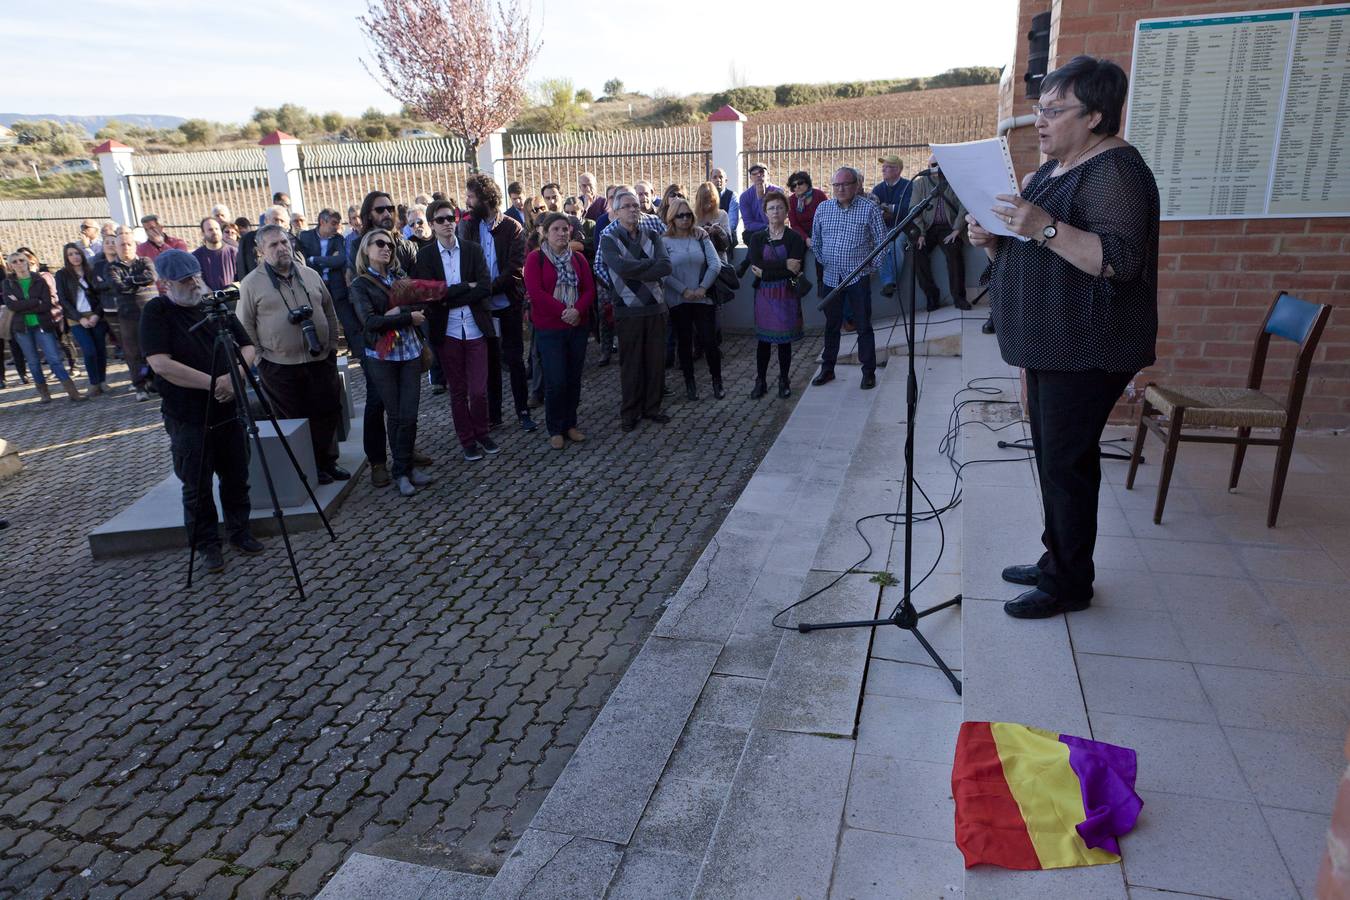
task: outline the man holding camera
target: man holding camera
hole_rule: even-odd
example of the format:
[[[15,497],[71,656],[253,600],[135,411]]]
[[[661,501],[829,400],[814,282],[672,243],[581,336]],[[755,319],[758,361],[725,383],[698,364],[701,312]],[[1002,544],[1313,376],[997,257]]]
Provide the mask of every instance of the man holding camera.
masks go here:
[[[237,317],[262,357],[258,367],[263,388],[278,418],[308,418],[320,485],[350,478],[350,473],[338,466],[334,439],[340,422],[341,398],[336,362],[338,322],[333,302],[319,272],[295,262],[290,238],[284,226],[270,224],[258,230],[257,245],[261,265],[241,281]]]
[[[115,236],[117,256],[106,265],[105,278],[115,298],[115,332],[121,345],[137,402],[150,399],[146,390],[149,379],[144,371],[146,362],[140,345],[139,332],[142,310],[158,293],[156,286],[157,276],[154,263],[148,258],[137,255],[137,242],[132,231],[122,231]]]
[[[162,417],[171,441],[174,470],[181,482],[185,529],[209,573],[223,571],[224,564],[211,485],[212,474],[219,478],[219,490],[227,535],[234,548],[249,555],[260,553],[264,548],[249,531],[248,445],[243,424],[236,416],[236,400],[228,371],[229,360],[224,353],[215,356],[214,333],[207,328],[191,330],[207,317],[202,304],[207,291],[198,260],[190,253],[172,248],[162,251],[155,262],[166,293],[148,301],[139,319],[140,342],[154,375],[162,401]],[[253,364],[254,346],[236,320],[228,323],[245,363]]]

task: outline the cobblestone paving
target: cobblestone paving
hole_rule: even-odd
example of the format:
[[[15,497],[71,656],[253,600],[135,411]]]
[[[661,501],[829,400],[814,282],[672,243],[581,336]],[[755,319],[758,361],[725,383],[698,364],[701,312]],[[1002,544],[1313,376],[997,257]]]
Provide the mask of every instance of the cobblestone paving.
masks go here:
[[[312,897],[350,852],[364,848],[457,868],[493,872],[531,818],[673,593],[784,423],[793,401],[747,399],[754,365],[753,338],[727,336],[725,364],[729,397],[713,402],[702,368],[703,401],[686,404],[678,372],[670,379],[672,423],[621,435],[617,419],[617,367],[587,369],[580,425],[592,439],[560,453],[510,423],[498,432],[502,455],[470,466],[455,454],[447,398],[424,392],[419,447],[437,457],[435,485],[408,500],[362,481],[334,520],[337,543],[316,531],[296,537],[309,600],[297,600],[278,537],[258,559],[227,555],[227,572],[183,589],[184,552],[161,552],[124,560],[93,562],[84,533],[142,494],[170,470],[156,403],[136,404],[125,392],[125,369],[114,370],[118,393],[75,407],[62,398],[43,410],[14,379],[0,397],[0,434],[22,445],[27,471],[0,484],[0,513],[13,523],[0,537],[0,897]],[[795,354],[793,384],[799,392],[811,375],[820,341],[811,337]]]

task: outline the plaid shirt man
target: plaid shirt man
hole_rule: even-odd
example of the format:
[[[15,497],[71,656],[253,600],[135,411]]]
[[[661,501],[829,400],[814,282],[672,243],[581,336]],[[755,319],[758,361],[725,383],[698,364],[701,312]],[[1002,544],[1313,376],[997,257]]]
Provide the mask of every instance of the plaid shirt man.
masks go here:
[[[650,214],[640,213],[638,226],[639,230],[656,235],[664,234],[666,227],[658,216]],[[602,256],[597,250],[593,267],[594,273],[604,287],[609,290],[611,284],[608,270],[603,261]],[[595,244],[597,248],[605,235],[618,228],[624,227],[617,221],[613,221],[604,228],[601,233],[595,236]]]
[[[827,200],[818,207],[812,226],[812,245],[818,261],[824,266],[824,282],[827,287],[833,288],[879,244],[887,233],[879,204],[859,194],[846,209],[833,199]],[[878,256],[869,267],[847,284],[853,284],[880,268],[882,260]]]

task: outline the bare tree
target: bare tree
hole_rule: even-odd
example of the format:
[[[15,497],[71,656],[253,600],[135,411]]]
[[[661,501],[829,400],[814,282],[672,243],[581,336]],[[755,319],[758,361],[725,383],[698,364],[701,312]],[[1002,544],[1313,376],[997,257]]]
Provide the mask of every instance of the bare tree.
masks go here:
[[[529,7],[516,0],[408,0],[367,0],[367,14],[357,18],[375,52],[374,65],[363,59],[363,65],[391,96],[469,143],[475,160],[478,144],[492,132],[507,125],[519,113],[525,96],[524,77],[540,46],[530,38]]]

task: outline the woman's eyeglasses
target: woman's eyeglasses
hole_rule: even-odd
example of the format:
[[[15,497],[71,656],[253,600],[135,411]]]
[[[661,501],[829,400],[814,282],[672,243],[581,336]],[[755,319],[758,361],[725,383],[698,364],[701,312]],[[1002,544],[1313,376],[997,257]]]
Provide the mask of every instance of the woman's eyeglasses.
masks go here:
[[[692,213],[686,212],[682,212],[674,215],[673,218],[677,220],[681,220],[686,219],[692,220],[694,217]]]
[[[383,249],[387,250],[392,248],[393,244],[391,242],[384,240],[373,240],[370,245],[374,248]]]

